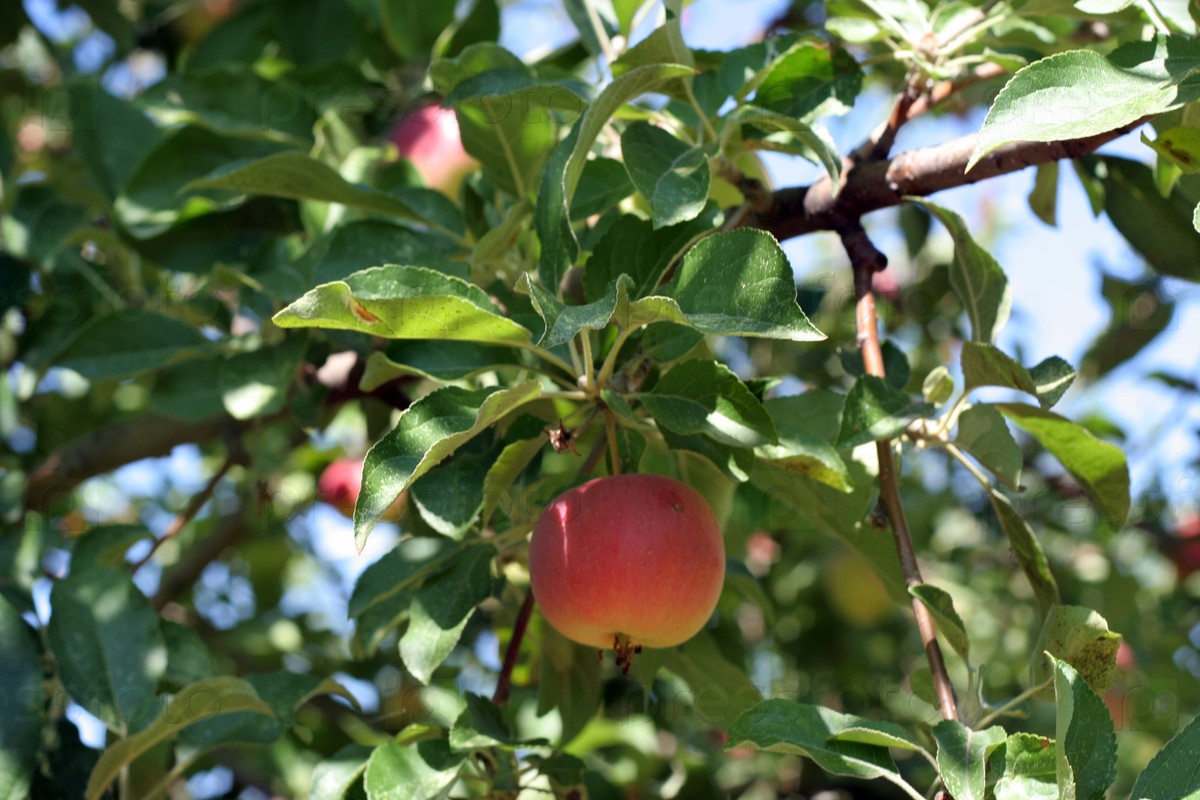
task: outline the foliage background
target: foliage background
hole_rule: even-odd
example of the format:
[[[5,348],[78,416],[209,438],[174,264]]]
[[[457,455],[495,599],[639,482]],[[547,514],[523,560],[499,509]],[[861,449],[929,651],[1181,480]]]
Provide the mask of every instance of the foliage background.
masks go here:
[[[381,247],[440,258],[403,233],[338,260],[313,232],[336,230],[338,212],[323,204],[264,198],[181,199],[179,187],[233,160],[301,143],[354,178],[388,190],[414,180],[401,166],[375,167],[370,149],[416,96],[432,41],[408,44],[386,34],[374,4],[304,0],[263,24],[235,25],[282,4],[250,4],[214,33],[184,5],[137,4],[137,23],[104,1],[56,11],[41,3],[6,8],[3,33],[4,354],[0,425],[10,451],[3,462],[5,597],[10,606],[41,625],[38,650],[57,651],[45,624],[64,613],[80,631],[95,624],[84,566],[114,571],[139,561],[237,446],[245,450],[193,521],[137,572],[133,585],[152,599],[179,565],[198,564],[193,581],[176,589],[162,623],[136,609],[105,636],[148,659],[166,655],[165,670],[139,701],[146,713],[185,684],[219,675],[274,675],[254,687],[284,718],[275,728],[217,735],[187,768],[187,793],[199,797],[245,792],[305,796],[317,766],[347,746],[372,747],[417,721],[450,724],[463,692],[491,693],[523,586],[518,556],[505,586],[474,615],[430,687],[420,687],[398,659],[395,631],[370,658],[355,652],[348,606],[357,577],[421,520],[379,526],[359,557],[349,522],[313,499],[316,475],[335,455],[360,453],[391,426],[396,397],[329,397],[347,388],[292,380],[300,356],[263,347],[280,343],[263,321],[316,282],[366,266]],[[1065,167],[1058,230],[1049,232],[1024,209],[1028,172],[936,198],[965,215],[977,239],[989,244],[1013,280],[1017,313],[999,343],[1028,364],[1057,352],[1082,372],[1063,408],[1129,451],[1138,503],[1123,530],[1110,530],[1029,441],[1025,513],[1038,530],[1066,602],[1096,608],[1127,640],[1136,661],[1111,690],[1119,728],[1118,797],[1166,740],[1196,713],[1200,670],[1199,583],[1180,536],[1196,513],[1196,305],[1193,285],[1157,274],[1101,220],[1093,222]],[[839,542],[792,518],[761,519],[743,496],[726,531],[729,555],[746,570],[727,597],[697,670],[730,687],[748,679],[768,694],[884,718],[933,722],[937,713],[919,697],[923,655],[907,610],[866,608],[837,588],[866,581]],[[842,786],[796,757],[738,751],[718,758],[728,720],[688,701],[682,666],[651,684],[648,665],[631,682],[604,672],[602,713],[570,747],[589,761],[593,797],[615,789],[669,796],[768,796]],[[1022,692],[1038,627],[1037,608],[974,481],[936,452],[911,452],[904,459],[904,495],[928,580],[951,593],[968,629],[984,696],[995,702]],[[800,375],[784,388],[849,386],[837,348],[854,346],[849,277],[836,240],[821,234],[786,243],[804,309],[831,341],[801,346],[714,340],[714,351],[744,375]],[[200,425],[213,411],[236,411],[237,378],[218,378],[214,365],[241,356],[249,376],[275,375],[254,388],[237,438],[222,429],[206,440],[89,480],[40,514],[23,510],[23,475],[64,445],[94,430],[135,419],[130,437],[151,436],[161,425]],[[905,308],[906,290],[929,289],[952,250],[940,230],[918,248],[910,212],[883,211],[867,224],[890,258],[897,289],[882,307],[889,337],[904,348],[916,379],[952,356],[962,333],[956,301],[942,285],[936,315]],[[73,794],[109,733],[82,696],[55,694],[55,669],[39,661],[49,679],[36,731],[37,759],[4,762],[13,797],[31,779],[37,792]],[[89,318],[113,308],[180,319],[218,348],[130,378],[93,364],[129,343],[108,340],[70,361],[63,350]],[[570,43],[577,34],[556,4],[515,4],[471,34],[523,51],[532,42]],[[522,735],[557,739],[557,715],[536,716],[552,637],[535,621],[514,680],[513,716]],[[753,37],[761,27],[745,4],[692,4],[683,34],[692,47],[734,47],[725,29]],[[900,73],[884,68],[873,73],[851,114],[828,123],[842,152],[854,147],[885,114]],[[956,107],[902,129],[898,150],[977,130],[996,83]],[[161,782],[178,754],[161,744],[124,779],[137,790]],[[302,360],[316,369],[329,352],[363,345],[348,334],[325,332],[312,337]],[[820,169],[774,155],[766,160],[780,186],[814,181]],[[1054,706],[1035,703],[1011,728],[1054,734]],[[753,4],[760,20],[790,12],[793,24],[822,20],[819,8]],[[202,341],[165,324],[140,334],[200,352]],[[262,98],[274,91],[287,104],[309,95],[261,131]],[[278,43],[252,82],[247,70],[259,35]],[[1130,135],[1109,150],[1154,164],[1153,153]],[[53,587],[70,574],[83,602],[54,604]],[[120,99],[129,96],[156,113],[156,128]],[[927,784],[929,768],[908,758],[901,768]],[[326,676],[336,679],[360,709],[339,700]],[[956,686],[967,686],[966,666],[952,658]],[[164,130],[183,123],[187,132],[164,146]],[[156,147],[161,158],[150,170],[138,164]],[[26,635],[6,620],[5,637]],[[202,79],[205,58],[218,77]]]

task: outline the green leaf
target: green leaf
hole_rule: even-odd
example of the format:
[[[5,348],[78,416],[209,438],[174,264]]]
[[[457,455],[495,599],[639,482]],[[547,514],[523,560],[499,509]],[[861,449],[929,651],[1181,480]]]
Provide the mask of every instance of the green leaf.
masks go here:
[[[786,257],[776,240],[765,231],[743,228],[706,237],[687,252],[674,279],[662,292],[673,301],[657,307],[648,302],[659,298],[647,298],[637,302],[647,304],[634,312],[634,320],[643,309],[650,318],[642,321],[672,321],[686,323],[704,333],[761,337],[795,341],[817,341],[826,338],[808,319],[797,303],[794,278]]]
[[[594,650],[572,642],[561,635],[548,624],[543,622],[540,627],[542,650],[539,669],[537,716],[541,717],[553,710],[558,712],[561,719],[561,733],[560,746],[565,746],[579,734],[595,714],[601,700],[601,688],[600,663]]]
[[[507,746],[516,743],[511,727],[500,709],[490,701],[480,695],[466,693],[464,710],[454,724],[449,737],[450,747],[455,750],[475,750],[498,746]]]
[[[451,558],[464,550],[469,545],[456,543],[439,537],[413,537],[405,539],[364,570],[357,582],[350,598],[348,610],[349,617],[358,617],[372,607],[397,594],[414,590],[423,580],[444,569]]]
[[[859,719],[856,724],[841,730],[830,737],[830,741],[853,742],[881,747],[895,748],[916,752],[926,752],[924,746],[911,734],[898,724],[882,720],[866,719]]]
[[[1034,186],[1028,197],[1028,203],[1031,211],[1046,224],[1052,227],[1057,226],[1057,211],[1059,166],[1057,161],[1048,162],[1037,167]]]
[[[72,129],[72,142],[109,200],[114,200],[143,157],[161,142],[163,134],[141,110],[128,101],[109,93],[95,79],[74,80],[69,85],[71,98],[75,104],[69,117]]]
[[[1021,491],[1020,478],[1023,465],[1023,455],[1002,415],[991,405],[977,405],[969,408],[960,415],[955,443],[972,456],[983,466],[995,475],[1005,486],[1013,491]]]
[[[778,434],[778,445],[762,445],[755,450],[758,458],[790,472],[806,476],[847,494],[853,490],[848,469],[835,448],[827,440],[832,431],[820,430],[819,426],[826,422],[823,414],[813,412],[812,404],[802,394],[768,399],[764,404]]]
[[[1129,477],[1125,454],[1118,448],[1096,438],[1084,427],[1052,412],[1024,404],[1004,403],[996,406],[1003,414],[1026,430],[1070,472],[1096,504],[1105,520],[1116,529],[1122,528],[1129,511],[1130,503]]]
[[[510,495],[512,485],[519,475],[533,460],[548,441],[543,430],[534,438],[519,438],[506,444],[499,456],[495,458],[484,477],[483,490],[483,503],[480,522],[481,526],[487,526],[498,509],[511,516],[514,506],[521,498]]]
[[[955,383],[947,368],[943,365],[937,365],[925,378],[922,385],[922,394],[926,402],[938,405],[945,403],[953,394]]]
[[[567,162],[564,174],[565,197],[572,198],[582,174],[583,168],[593,144],[604,127],[620,108],[630,101],[672,79],[693,75],[695,71],[691,66],[680,64],[653,64],[635,68],[619,76],[607,86],[587,109],[580,120],[578,138]]]
[[[996,777],[993,789],[996,800],[1059,800],[1056,765],[1057,747],[1053,740],[1027,733],[1017,733],[1010,736],[992,755],[988,770]]]
[[[846,51],[821,42],[805,40],[792,46],[763,70],[762,74],[753,80],[757,87],[754,96],[754,104],[807,123],[824,115],[843,114],[851,109],[862,85],[863,73],[856,59]]]
[[[180,733],[179,749],[183,758],[194,758],[204,751],[215,747],[236,744],[270,744],[275,742],[296,724],[296,710],[317,695],[337,695],[348,701],[356,709],[357,703],[349,692],[332,679],[281,670],[273,672],[249,675],[246,680],[269,710],[269,715],[257,710],[241,710],[236,713],[223,713],[219,716],[210,715],[196,721]]]
[[[887,382],[896,389],[903,390],[907,385],[911,376],[911,370],[907,357],[902,350],[889,341],[885,341],[881,347],[884,365],[884,370]],[[858,347],[842,347],[838,349],[839,359],[843,368],[850,377],[857,378],[866,374],[862,353]]]
[[[0,766],[0,797],[14,799],[28,796],[37,762],[43,715],[43,683],[41,653],[36,634],[8,601],[0,596],[0,695],[6,700],[0,708]]]
[[[160,683],[174,689],[181,688],[191,684],[206,680],[214,676],[213,659],[211,654],[200,635],[191,627],[163,619],[160,626],[167,653],[167,664]]]
[[[378,7],[379,20],[386,41],[396,54],[406,61],[412,61],[427,55],[439,37],[455,20],[455,6],[451,4],[426,5],[418,0],[380,0]]]
[[[819,706],[796,703],[781,699],[771,699],[760,703],[743,713],[733,724],[725,744],[726,749],[749,748],[805,756],[830,774],[867,779],[883,778],[902,788],[912,797],[921,797],[900,776],[887,748],[863,743],[839,741],[832,736],[847,729],[860,727],[869,721]]]
[[[1195,198],[1188,195],[1178,186],[1166,198],[1159,192],[1151,169],[1147,165],[1125,159],[1109,157],[1102,160],[1107,169],[1104,209],[1115,227],[1156,272],[1192,281],[1200,281],[1200,238],[1194,225]]]
[[[720,210],[714,203],[694,219],[680,224],[657,229],[650,221],[628,214],[620,217],[597,242],[584,270],[584,287],[586,300],[597,301],[610,291],[612,285],[621,274],[627,274],[634,280],[629,295],[635,299],[654,293],[668,266],[693,242],[716,227]]]
[[[697,359],[679,363],[657,382],[651,392],[640,395],[641,401],[660,425],[682,435],[703,434],[721,443],[734,447],[752,447],[779,442],[771,417],[761,403],[729,368],[718,362]]]
[[[707,201],[710,178],[707,148],[686,144],[664,130],[646,122],[634,122],[621,133],[621,148],[626,168],[633,183],[649,204],[655,229],[673,225],[693,219],[700,214]]]
[[[115,730],[137,729],[149,721],[147,715],[154,710],[155,689],[166,668],[167,654],[159,626],[159,618],[149,601],[133,584],[127,572],[118,568],[92,566],[55,583],[51,592],[52,615],[47,630],[48,643],[57,661],[63,685],[74,700]]]
[[[830,177],[834,192],[840,186],[843,163],[836,146],[827,133],[795,118],[755,104],[748,104],[738,107],[724,119],[725,131],[723,135],[729,141],[742,132],[747,124],[769,135],[766,139],[753,141],[753,145],[765,149],[779,149],[797,154],[823,166]],[[772,144],[779,135],[793,137],[801,147],[773,147]]]
[[[371,530],[397,496],[414,481],[448,456],[458,447],[507,414],[541,394],[541,384],[536,380],[530,380],[506,389],[490,389],[470,391],[456,387],[444,387],[418,400],[402,413],[395,427],[372,447],[365,457],[362,488],[355,510],[355,543],[360,552]]]
[[[55,358],[55,365],[74,370],[91,381],[129,377],[160,367],[172,361],[204,350],[210,344],[197,329],[172,317],[155,312],[140,312],[114,312],[94,318],[80,328]]]
[[[836,445],[840,449],[849,448],[877,440],[893,438],[902,434],[914,419],[931,417],[936,410],[930,403],[914,401],[907,393],[892,387],[885,379],[870,375],[863,375],[858,378],[847,395]]]
[[[516,291],[528,294],[535,309],[544,321],[545,329],[536,346],[546,349],[557,347],[570,341],[583,330],[600,330],[607,326],[617,308],[619,299],[626,303],[631,280],[623,275],[608,287],[607,294],[594,302],[582,305],[568,306],[557,300],[554,295],[533,283],[528,273],[523,273],[517,281]]]
[[[409,626],[400,642],[400,653],[408,670],[422,683],[429,683],[434,671],[452,651],[476,606],[492,594],[491,563],[497,552],[491,545],[471,547],[451,558],[443,571],[427,580],[416,593],[412,606]]]
[[[1059,601],[1059,592],[1057,583],[1051,571],[1045,552],[1029,524],[1017,511],[1009,498],[997,490],[992,488],[989,495],[1001,527],[1009,542],[1013,554],[1032,585],[1040,609],[1044,612]]]
[[[245,195],[222,189],[204,189],[195,183],[214,171],[248,159],[258,159],[287,150],[287,145],[253,136],[221,134],[206,128],[188,125],[169,133],[160,143],[144,155],[126,181],[114,203],[114,207],[124,228],[137,238],[143,239],[161,234],[179,222],[220,209],[243,205]]]
[[[603,157],[596,157],[586,161],[574,196],[571,203],[570,218],[574,221],[582,221],[594,215],[602,214],[612,209],[636,190],[624,165],[620,160]]]
[[[956,800],[985,800],[985,770],[990,754],[1005,741],[1006,734],[1002,727],[994,726],[978,732],[968,728],[956,720],[943,720],[933,727],[933,735],[938,745],[937,760],[939,773],[947,789]]]
[[[580,247],[571,220],[572,189],[568,186],[567,168],[575,150],[583,121],[582,116],[563,140],[557,144],[551,154],[541,177],[535,213],[535,227],[541,248],[538,264],[538,276],[544,290],[556,293],[563,277],[575,263],[579,255]]]
[[[1146,116],[1158,114],[1177,108],[1200,97],[1200,81],[1195,74],[1200,58],[1200,44],[1188,37],[1159,35],[1154,41],[1132,42],[1119,47],[1107,57],[1091,50],[1075,50],[1048,56],[1018,71],[1000,92],[988,113],[967,166],[968,171],[985,155],[1003,145],[1020,141],[1057,141],[1081,138],[1114,130]]]
[[[1135,781],[1131,797],[1140,800],[1190,800],[1200,788],[1200,771],[1197,767],[1196,753],[1200,748],[1200,717],[1196,717],[1174,736],[1153,758]]]
[[[319,284],[342,280],[361,270],[381,264],[394,263],[434,267],[443,272],[449,272],[443,268],[460,247],[450,239],[430,231],[418,231],[382,220],[368,219],[348,222],[338,225],[331,235],[322,239],[312,250],[314,261],[312,283]],[[469,277],[464,268],[459,277]]]
[[[98,800],[124,767],[158,744],[198,721],[235,712],[247,712],[273,717],[273,710],[263,702],[251,684],[232,676],[219,676],[214,678],[189,685],[174,696],[159,716],[143,730],[108,747],[97,762],[89,779],[86,792],[87,800]]]
[[[1011,288],[1003,270],[993,256],[975,242],[962,218],[955,212],[919,198],[905,198],[923,207],[939,219],[947,229],[955,244],[955,253],[950,272],[951,286],[962,302],[971,323],[973,340],[990,344],[1008,320],[1011,310]]]
[[[1163,131],[1156,140],[1150,141],[1143,132],[1142,141],[1154,150],[1162,158],[1167,160],[1188,175],[1200,171],[1200,129],[1183,126],[1176,126]]]
[[[520,255],[517,245],[526,229],[534,209],[528,200],[523,200],[509,208],[500,224],[486,232],[472,249],[470,258],[471,274],[479,285],[488,285],[499,274],[503,274],[515,263],[519,262]]]
[[[1056,702],[1057,780],[1061,797],[1072,797],[1078,800],[1098,800],[1104,798],[1116,775],[1117,750],[1112,718],[1102,699],[1094,692],[1068,663],[1054,659],[1054,682]]]
[[[392,742],[381,745],[373,751],[366,768],[364,782],[368,800],[431,800],[442,796],[456,782],[463,760],[450,752],[444,740],[433,739],[406,746]]]
[[[191,358],[156,369],[154,386],[150,396],[150,407],[153,411],[178,419],[189,421],[197,421],[221,414],[224,410],[220,377],[223,360],[215,354],[206,358]]]
[[[729,741],[734,740],[732,727],[752,713],[754,708],[761,707],[762,695],[747,675],[744,667],[725,659],[712,635],[702,631],[680,647],[666,651],[661,665],[687,682],[693,694],[695,712],[702,721],[721,730],[730,729]]]
[[[271,320],[281,328],[317,327],[356,331],[395,339],[445,339],[466,341],[524,343],[531,337],[528,330],[503,315],[482,290],[473,284],[424,267],[387,265],[359,271],[346,279],[317,286],[276,314]]]
[[[283,409],[287,401],[289,389],[303,360],[307,345],[305,336],[292,336],[279,345],[262,347],[256,350],[231,356],[222,366],[219,382],[225,410],[235,419],[244,420],[275,413]]]
[[[565,114],[577,114],[585,103],[579,95],[562,83],[542,82],[530,76],[526,70],[502,67],[468,77],[457,84],[447,98],[445,105],[455,108],[464,149],[482,164],[485,176],[503,190],[521,199],[534,190],[546,165],[546,158],[554,147],[559,126],[556,117]]]
[[[360,786],[372,751],[370,746],[359,744],[349,744],[316,765],[313,770],[311,787],[309,793],[310,800],[343,800],[349,792]]]
[[[330,166],[304,153],[296,152],[280,152],[248,163],[238,162],[226,165],[187,185],[186,189],[222,189],[239,193],[280,197],[290,199],[335,203],[388,216],[416,220],[439,227],[436,220],[428,219],[399,195],[361,187],[348,182]]]
[[[403,340],[390,343],[383,351],[375,351],[369,356],[364,374],[360,382],[360,389],[370,391],[401,376],[415,376],[439,382],[459,381],[485,372],[521,366],[517,351],[507,347],[453,340]]]
[[[1117,674],[1116,657],[1122,636],[1110,631],[1106,620],[1094,610],[1075,605],[1054,605],[1047,614],[1031,659],[1031,680],[1036,685],[1046,682],[1052,676],[1052,662],[1046,658],[1045,653],[1070,665],[1088,684],[1095,692],[1103,692],[1112,686]],[[1051,695],[1048,690],[1039,695],[1049,700]]]
[[[920,600],[930,612],[939,630],[951,646],[969,664],[969,641],[965,626],[955,607],[949,594],[936,586],[923,583],[909,588],[909,593]]]
[[[410,488],[410,496],[423,520],[438,533],[453,539],[461,539],[475,524],[483,503],[483,489],[487,467],[495,460],[499,447],[487,437],[476,437],[465,444],[447,459],[427,472]]]

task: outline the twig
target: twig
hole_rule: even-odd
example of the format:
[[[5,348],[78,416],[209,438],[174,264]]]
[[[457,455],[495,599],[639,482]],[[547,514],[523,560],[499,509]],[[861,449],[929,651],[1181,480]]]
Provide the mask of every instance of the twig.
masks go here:
[[[889,155],[901,126],[911,118],[911,107],[926,94],[916,83],[917,77],[911,74],[898,96],[888,120],[873,133],[870,138],[851,154],[852,163],[883,160]]]
[[[504,706],[508,700],[512,673],[519,655],[521,643],[525,633],[534,603],[534,598],[531,589],[526,595],[518,614],[506,652],[495,691],[492,700],[495,705]]]
[[[853,268],[856,302],[856,322],[857,338],[866,373],[881,378],[886,376],[879,337],[873,290],[873,274],[886,266],[886,258],[873,244],[858,221],[843,225],[839,233]],[[906,585],[909,589],[923,583],[908,525],[901,501],[898,475],[895,467],[890,439],[876,441],[879,470],[880,497],[889,517]],[[956,701],[930,611],[914,596],[911,602],[931,670],[934,685],[943,719],[958,720]]]
[[[1060,159],[1074,159],[1090,153],[1145,123],[1150,117],[1145,117],[1118,129],[1086,138],[1056,142],[1025,142],[1004,146],[983,157],[969,173],[963,172],[977,141],[977,135],[970,135],[940,145],[902,153],[889,160],[863,163],[851,170],[836,196],[828,176],[809,186],[779,189],[774,192],[771,208],[745,216],[744,225],[764,229],[782,240],[817,231],[838,231],[849,221],[859,219],[869,212],[901,204],[906,196],[926,196],[943,190],[966,185]]]
[[[175,536],[190,522],[213,495],[218,484],[236,461],[236,450],[231,450],[223,463],[213,475],[209,481],[192,499],[188,505],[173,521],[161,537],[154,541],[148,553],[132,567],[132,573],[136,574],[153,556],[161,545]]]
[[[216,524],[214,532],[200,541],[178,564],[163,577],[158,590],[152,599],[152,604],[159,612],[195,583],[206,566],[217,559],[226,549],[235,545],[249,533],[244,511],[240,510],[219,520]]]

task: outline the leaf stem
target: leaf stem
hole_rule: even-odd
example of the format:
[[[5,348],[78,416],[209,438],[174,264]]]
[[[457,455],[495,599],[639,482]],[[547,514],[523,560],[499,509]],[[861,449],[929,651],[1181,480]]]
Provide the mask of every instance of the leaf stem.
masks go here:
[[[590,336],[588,329],[580,330],[580,336],[584,374],[585,374],[586,390],[590,395],[594,395],[598,394],[598,388],[594,371],[594,361]]]
[[[850,259],[854,275],[857,338],[867,373],[882,378],[886,376],[879,336],[873,289],[873,275],[887,266],[886,258],[869,239],[858,218],[844,221],[839,231],[843,245]],[[909,589],[923,583],[900,495],[899,482],[890,439],[880,439],[876,444],[879,467],[880,498],[888,514],[906,585]],[[934,622],[928,608],[916,597],[912,597],[911,603],[929,663],[943,719],[958,720],[958,713],[953,688],[937,638]]]
[[[495,691],[492,700],[495,705],[502,706],[506,705],[509,695],[512,673],[519,655],[521,643],[528,625],[534,602],[532,589],[526,595],[518,614],[506,652]]]
[[[557,367],[570,375],[578,375],[578,370],[557,356],[530,343],[522,343],[519,347],[526,349],[533,353],[547,362]]]
[[[611,463],[610,471],[610,475],[617,475],[621,474],[620,460],[617,440],[614,416],[613,411],[605,409],[605,432],[609,447],[609,455]]]
[[[975,727],[978,729],[986,726],[1007,713],[1013,708],[1029,699],[1052,684],[1054,678],[1049,678],[1041,684],[1031,687],[1026,690],[995,709],[989,714],[979,721]]]
[[[612,375],[615,368],[616,360],[621,349],[633,331],[622,328],[620,329],[617,337],[606,356],[599,373],[597,377],[597,389],[603,389]]]

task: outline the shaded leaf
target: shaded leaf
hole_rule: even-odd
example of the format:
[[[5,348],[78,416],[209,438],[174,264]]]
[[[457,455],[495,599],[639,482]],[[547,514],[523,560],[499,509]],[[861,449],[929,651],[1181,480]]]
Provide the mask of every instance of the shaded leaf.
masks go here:
[[[1093,609],[1072,605],[1054,605],[1046,616],[1031,658],[1031,681],[1036,685],[1046,682],[1052,675],[1052,661],[1046,657],[1045,653],[1070,665],[1088,684],[1095,692],[1103,692],[1110,688],[1117,675],[1116,656],[1122,636],[1109,630],[1107,621]],[[1046,699],[1053,697],[1049,689],[1039,695]]]
[[[368,800],[428,800],[442,796],[456,781],[462,765],[462,758],[451,753],[444,740],[432,738],[413,745],[402,745],[391,742],[376,747],[369,760],[363,777]]]
[[[1017,733],[1010,736],[992,755],[988,769],[995,778],[993,789],[996,800],[1059,800],[1056,765],[1057,747],[1053,740],[1027,733]]]
[[[1054,683],[1057,715],[1056,722],[1056,756],[1057,774],[1060,796],[1074,797],[1078,800],[1097,800],[1105,796],[1116,775],[1116,762],[1117,750],[1112,718],[1105,704],[1068,663],[1054,659]]]
[[[892,438],[902,434],[915,419],[932,416],[936,409],[929,403],[915,401],[906,393],[891,386],[885,379],[870,375],[863,375],[858,378],[846,398],[841,425],[836,444],[839,449],[848,448],[878,440]]]
[[[457,447],[520,406],[541,394],[541,384],[536,380],[530,380],[506,389],[490,389],[471,391],[451,386],[441,388],[419,399],[401,414],[396,426],[370,449],[364,461],[362,490],[355,508],[355,541],[360,552],[371,530],[397,496],[414,481],[453,452]]]
[[[0,708],[0,766],[0,797],[14,799],[28,796],[37,765],[43,710],[43,682],[40,647],[35,632],[8,601],[0,596],[0,695],[5,699]]]
[[[955,607],[949,593],[931,584],[920,584],[909,588],[909,593],[920,600],[930,612],[940,632],[960,656],[969,663],[969,641],[965,626]]]
[[[74,370],[90,380],[122,378],[136,375],[206,349],[210,344],[197,329],[177,319],[155,312],[137,312],[136,316],[118,311],[95,317],[82,326],[57,356],[55,365]]]
[[[693,219],[700,214],[706,203],[709,190],[710,173],[707,148],[685,144],[666,131],[646,122],[635,122],[624,129],[621,135],[621,147],[626,169],[635,186],[649,204],[655,230]]]
[[[1002,415],[991,405],[976,405],[967,409],[959,417],[955,443],[972,456],[983,466],[991,472],[1008,488],[1014,491],[1021,491],[1020,478],[1023,465],[1023,455]]]
[[[657,382],[651,391],[640,396],[643,404],[661,425],[681,435],[703,434],[721,443],[734,447],[750,447],[776,443],[778,439],[771,417],[761,403],[729,368],[719,362],[697,359],[679,363]]]
[[[1123,526],[1130,507],[1129,477],[1125,454],[1118,448],[1096,438],[1082,426],[1052,412],[1024,404],[1004,403],[995,405],[1003,414],[1026,430],[1076,478],[1109,524],[1118,529]]]
[[[1134,785],[1131,797],[1141,800],[1189,800],[1200,787],[1200,768],[1195,755],[1200,748],[1200,717],[1196,717],[1170,740],[1154,757],[1138,777]]]
[[[1051,571],[1045,552],[1029,524],[1017,511],[1010,498],[993,488],[989,494],[993,508],[1010,545],[1012,553],[1032,585],[1040,609],[1044,613],[1059,600],[1058,585]]]
[[[759,446],[756,451],[758,458],[791,472],[806,476],[826,484],[840,491],[850,493],[853,489],[848,469],[838,452],[828,441],[828,431],[822,431],[817,427],[827,421],[823,414],[815,413],[810,402],[802,394],[768,399],[764,404],[778,434],[778,444]]]
[[[636,299],[654,293],[668,266],[694,241],[717,226],[720,210],[714,203],[692,220],[675,225],[656,229],[652,222],[630,214],[622,215],[597,242],[584,270],[584,287],[586,300],[595,301],[603,297],[621,274],[628,274],[634,281],[629,291],[631,298]]]
[[[968,728],[956,720],[943,720],[933,727],[933,735],[938,745],[937,757],[938,771],[947,789],[956,800],[985,800],[985,777],[987,761],[993,751],[1005,741],[1006,735],[1002,727],[994,726],[978,732]]]
[[[733,742],[733,731],[730,725],[735,726],[762,701],[761,693],[747,675],[744,667],[731,662],[724,657],[712,636],[702,631],[681,646],[665,652],[661,665],[683,679],[691,690],[694,700],[695,713],[704,722],[721,730],[730,729],[729,741]]]
[[[955,243],[955,253],[950,272],[950,284],[962,302],[971,323],[972,340],[990,344],[1008,320],[1011,310],[1011,288],[1003,270],[993,256],[976,243],[963,219],[955,212],[919,198],[905,198],[923,207],[939,219],[947,229]]]
[[[1200,96],[1200,81],[1194,74],[1200,59],[1200,44],[1188,37],[1159,35],[1154,41],[1126,43],[1106,57],[1091,50],[1075,50],[1048,56],[1019,70],[996,97],[980,132],[967,171],[985,155],[1006,143],[1021,141],[1059,141],[1085,137],[1110,131],[1149,115],[1158,114],[1181,106]]]

